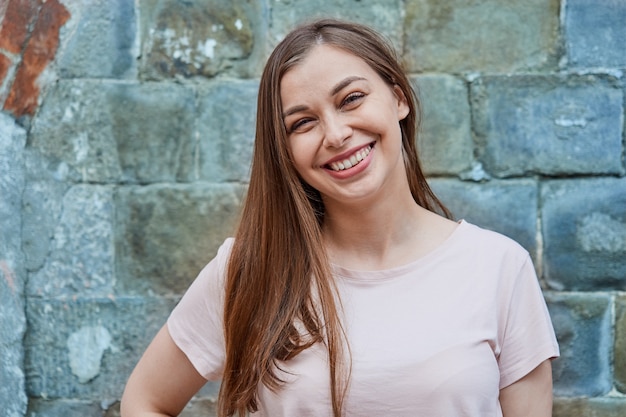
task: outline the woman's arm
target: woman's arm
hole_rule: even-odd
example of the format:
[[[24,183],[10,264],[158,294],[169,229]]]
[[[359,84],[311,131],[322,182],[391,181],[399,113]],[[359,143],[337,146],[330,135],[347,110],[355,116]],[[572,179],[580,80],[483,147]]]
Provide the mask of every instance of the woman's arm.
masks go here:
[[[177,416],[192,397],[207,382],[196,370],[187,357],[172,340],[166,324],[157,334],[134,369],[127,383],[121,402],[121,417],[130,417]]]
[[[504,417],[548,417],[552,416],[552,375],[551,360],[547,359],[528,374],[518,381],[500,390],[500,403]]]

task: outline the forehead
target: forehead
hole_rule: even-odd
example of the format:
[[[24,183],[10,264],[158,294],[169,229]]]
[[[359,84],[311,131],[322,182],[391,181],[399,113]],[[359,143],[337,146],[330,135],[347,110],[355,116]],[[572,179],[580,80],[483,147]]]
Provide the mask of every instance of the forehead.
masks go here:
[[[341,48],[325,44],[315,46],[296,64],[285,73],[281,80],[281,97],[287,90],[300,89],[309,90],[322,88],[333,85],[337,82],[348,76],[359,76],[369,80],[373,78],[382,81],[376,72],[361,58]]]

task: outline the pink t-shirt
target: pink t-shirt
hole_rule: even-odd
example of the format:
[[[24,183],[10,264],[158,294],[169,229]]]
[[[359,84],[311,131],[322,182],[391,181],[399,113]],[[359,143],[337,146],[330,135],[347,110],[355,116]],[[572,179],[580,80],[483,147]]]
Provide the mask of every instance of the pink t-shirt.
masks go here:
[[[423,416],[502,416],[498,398],[500,390],[526,375],[544,360],[558,356],[559,350],[549,315],[528,253],[512,240],[462,221],[450,237],[434,251],[407,265],[383,271],[358,271],[332,266],[343,305],[343,316],[352,358],[350,385],[344,408],[346,416]],[[167,326],[175,342],[187,355],[200,374],[210,380],[219,380],[223,368],[224,346],[222,325],[223,287],[224,272],[233,241],[229,238],[221,247],[215,259],[204,268],[170,316]],[[289,382],[277,393],[259,386],[260,410],[255,416],[280,417],[331,416],[329,378],[325,349],[316,345],[283,365],[283,377]]]

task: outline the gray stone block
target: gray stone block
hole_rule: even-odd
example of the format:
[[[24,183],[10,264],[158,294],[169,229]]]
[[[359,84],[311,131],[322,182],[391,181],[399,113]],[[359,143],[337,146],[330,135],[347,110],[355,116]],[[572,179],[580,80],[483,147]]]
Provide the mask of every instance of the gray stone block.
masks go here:
[[[556,66],[559,43],[559,0],[533,0],[521,2],[514,2],[506,0],[484,0],[479,2],[463,0],[440,1],[436,0],[408,0],[406,4],[405,39],[405,59],[411,71],[440,71],[457,73],[461,71],[510,72],[525,69],[552,68]]]
[[[136,60],[138,56],[138,50],[136,36],[136,12],[133,0],[93,0],[88,2],[81,0],[65,0],[64,4],[71,14],[71,18],[61,29],[59,50],[56,60],[59,74],[65,78],[126,78],[135,77],[137,72]]]
[[[553,410],[553,417],[622,417],[626,415],[626,398],[620,397],[606,397],[602,398],[555,398]]]
[[[461,175],[471,170],[473,159],[473,144],[470,128],[470,112],[468,94],[468,89],[463,80],[447,75],[422,75],[412,79],[416,87],[423,111],[422,127],[417,139],[420,158],[424,171],[428,175]]]
[[[51,178],[62,181],[113,182],[155,182],[176,180],[183,152],[191,152],[194,110],[194,93],[190,88],[174,84],[125,84],[109,82],[81,81],[60,81],[49,93],[33,123],[27,156],[27,170],[30,178],[47,180]]]
[[[565,17],[564,21],[565,43],[569,67],[626,67],[626,3],[622,0],[567,0],[565,4]]]
[[[66,192],[60,205],[59,217],[51,220],[55,223],[42,226],[45,231],[52,231],[52,239],[49,243],[47,255],[40,269],[30,272],[27,288],[28,295],[57,297],[58,296],[91,295],[105,296],[113,293],[114,275],[114,263],[113,222],[114,211],[113,200],[113,192],[111,186],[76,185]],[[37,237],[29,236],[29,241]],[[45,233],[41,238],[46,238]]]
[[[120,398],[127,379],[146,347],[164,323],[175,303],[175,299],[135,298],[47,299],[28,298],[28,329],[24,342],[26,354],[25,365],[27,376],[27,391],[31,398],[112,401]],[[86,339],[79,337],[89,332],[93,337]],[[76,348],[83,350],[77,355]]]
[[[23,297],[25,277],[24,259],[21,248],[21,231],[22,221],[20,209],[22,192],[24,187],[23,152],[26,140],[26,133],[11,117],[0,113],[0,353],[0,407],[4,417],[23,417],[28,402],[24,391],[25,378],[23,368],[23,354],[22,341],[26,326]]]
[[[595,174],[623,174],[622,158],[623,108],[623,92],[615,86],[612,78],[604,79],[592,76],[529,76],[499,77],[482,77],[472,84],[472,100],[473,120],[480,158],[487,171],[498,177],[516,176],[531,173],[550,175]]]
[[[559,344],[561,356],[553,362],[554,392],[556,396],[572,397],[579,396],[587,396],[591,397],[604,395],[610,391],[612,387],[611,357],[612,325],[610,296],[606,294],[570,294],[549,293],[545,295]]]
[[[199,92],[196,141],[194,147],[194,152],[185,154],[193,156],[187,160],[183,160],[181,164],[182,173],[181,177],[188,180],[195,180],[200,179],[213,182],[223,182],[227,181],[248,182],[255,135],[256,107],[258,88],[258,81],[242,81],[238,82],[228,81],[215,84],[203,89]]]
[[[185,78],[196,76],[212,77],[220,73],[226,73],[247,77],[260,73],[264,44],[261,40],[265,32],[267,23],[267,11],[264,2],[209,0],[201,0],[192,2],[176,0],[139,0],[141,22],[142,54],[141,77],[146,79]]]
[[[67,400],[57,400],[35,399],[31,399],[26,417],[105,417],[109,417],[109,414],[104,414],[104,411],[100,405],[96,403],[87,401]]]
[[[626,296],[623,295],[616,298],[616,311],[615,328],[614,359],[615,384],[618,390],[623,393],[626,393]],[[626,403],[624,405],[626,408]]]
[[[551,287],[563,290],[626,290],[626,200],[626,178],[599,178],[597,179],[578,179],[549,181],[543,184],[541,191],[544,250],[544,276]]]
[[[321,0],[317,1],[301,0],[289,0],[285,1],[276,1],[272,2],[271,20],[270,31],[268,36],[271,48],[284,38],[287,33],[299,24],[316,18],[329,17],[349,20],[366,24],[379,32],[391,42],[400,55],[403,50],[403,33],[402,29],[404,6],[402,0],[373,0],[365,2],[350,0]]]
[[[538,260],[536,233],[538,189],[536,182],[530,179],[503,181],[493,181],[481,184],[448,179],[433,178],[428,181],[436,195],[450,209],[457,219],[464,219],[469,222],[485,228],[499,232],[515,240],[528,250],[539,268]]]
[[[192,185],[156,185],[144,187],[125,187],[118,190],[116,198],[117,219],[116,244],[117,279],[116,292],[126,294],[182,294],[202,268],[210,261],[225,238],[234,234],[234,228],[244,190],[243,186],[200,184]]]

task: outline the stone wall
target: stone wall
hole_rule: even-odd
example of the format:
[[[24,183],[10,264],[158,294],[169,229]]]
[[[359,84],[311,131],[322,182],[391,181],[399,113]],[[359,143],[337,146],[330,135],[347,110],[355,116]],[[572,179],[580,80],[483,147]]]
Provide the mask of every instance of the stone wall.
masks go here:
[[[421,154],[433,187],[456,216],[514,237],[532,253],[561,345],[562,357],[554,362],[555,416],[626,416],[626,204],[625,135],[626,1],[622,0],[338,0],[193,0],[1,0],[0,5],[0,251],[0,407],[2,416],[114,416],[129,372],[186,287],[233,229],[246,184],[253,138],[258,77],[269,51],[296,22],[321,14],[366,22],[386,35],[400,51],[423,100],[425,118],[420,139]],[[217,384],[208,384],[183,416],[213,415]]]

